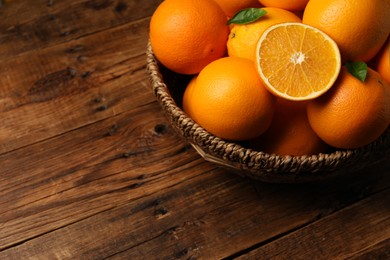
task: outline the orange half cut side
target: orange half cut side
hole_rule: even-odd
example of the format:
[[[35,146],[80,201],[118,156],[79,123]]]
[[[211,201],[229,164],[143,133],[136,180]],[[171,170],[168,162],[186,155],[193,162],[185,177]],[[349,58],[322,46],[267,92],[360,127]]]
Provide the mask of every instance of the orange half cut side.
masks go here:
[[[341,66],[341,60],[339,48],[335,42],[327,35],[323,32],[315,28],[305,24],[299,23],[282,23],[269,27],[260,38],[257,45],[256,58],[256,63],[258,71],[268,90],[278,97],[296,101],[313,99],[321,95],[331,88],[338,76]]]

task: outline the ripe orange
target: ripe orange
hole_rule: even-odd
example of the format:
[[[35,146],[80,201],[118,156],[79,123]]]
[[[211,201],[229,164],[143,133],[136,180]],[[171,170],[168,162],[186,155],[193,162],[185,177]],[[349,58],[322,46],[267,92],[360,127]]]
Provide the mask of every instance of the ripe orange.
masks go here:
[[[375,66],[375,70],[386,80],[389,85],[390,83],[390,36],[378,55]]]
[[[222,10],[219,5],[212,0],[164,0],[153,13],[150,24],[150,40],[153,51],[159,61],[168,68],[175,72],[185,74],[196,74],[209,63],[225,55],[226,51],[226,43],[229,29],[226,23],[227,19],[225,14]]]
[[[301,23],[283,23],[272,26],[266,30],[260,39],[257,46],[256,57],[257,69],[268,90],[277,96],[291,100],[306,100],[315,98],[321,95],[330,89],[337,78],[340,70],[341,64],[339,49],[334,41],[327,35],[315,28]]]
[[[187,86],[183,95],[183,109],[186,113],[190,115],[193,114],[192,109],[197,107],[195,107],[189,105],[190,103],[188,102],[191,97],[196,83],[197,77],[198,76],[194,76],[190,81]]]
[[[270,7],[275,7],[284,9],[292,11],[299,11],[304,10],[305,7],[309,1],[310,0],[258,0],[259,2],[265,6]]]
[[[328,147],[316,134],[311,127],[308,120],[306,110],[306,103],[289,101],[282,99],[278,99],[276,104],[275,113],[271,124],[267,131],[257,138],[250,141],[249,146],[257,150],[280,155],[290,155],[295,156],[316,154],[327,151]]]
[[[316,27],[326,33],[335,40],[339,47],[344,61],[362,61],[367,62],[375,56],[385,42],[390,32],[390,17],[389,13],[390,7],[390,1],[386,0],[310,0],[305,9],[303,17],[303,23]]]
[[[239,11],[246,8],[255,7],[261,7],[260,3],[256,0],[213,0],[219,4],[227,16],[228,17],[232,17]]]
[[[190,83],[183,96],[183,107],[185,112],[196,122],[211,133],[221,138],[229,140],[246,140],[258,136],[267,130],[271,122],[274,110],[275,99],[264,87],[253,63],[249,60],[243,58],[231,57],[226,57],[215,61],[206,66],[199,74],[195,82]]]
[[[353,76],[343,67],[339,77],[332,89],[324,95],[310,102],[307,111],[310,124],[319,137],[331,146],[348,149],[357,148],[368,144],[378,138],[387,128],[390,122],[390,87],[377,72],[369,68],[367,77],[364,83]]]
[[[249,59],[255,62],[256,53],[256,49],[257,43],[259,39],[266,29],[273,25],[285,22],[301,22],[301,19],[293,13],[279,8],[274,8],[270,7],[268,8],[263,8],[267,13],[256,21],[252,23],[246,24],[234,24],[230,32],[227,43],[227,47],[229,56],[236,57],[241,57]]]

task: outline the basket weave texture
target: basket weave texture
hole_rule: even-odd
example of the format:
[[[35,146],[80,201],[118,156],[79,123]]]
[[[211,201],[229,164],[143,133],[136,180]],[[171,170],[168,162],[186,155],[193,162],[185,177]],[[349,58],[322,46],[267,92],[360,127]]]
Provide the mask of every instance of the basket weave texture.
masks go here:
[[[180,92],[186,86],[180,81],[183,76],[170,72],[159,63],[155,57],[149,41],[147,48],[147,67],[153,92],[171,124],[178,134],[191,144],[200,155],[206,160],[228,168],[243,176],[258,180],[270,182],[300,182],[318,180],[346,173],[352,173],[367,166],[390,159],[390,126],[382,136],[372,143],[361,148],[349,150],[337,150],[330,153],[300,156],[282,156],[249,149],[238,143],[223,140],[213,135],[192,120],[179,106]]]

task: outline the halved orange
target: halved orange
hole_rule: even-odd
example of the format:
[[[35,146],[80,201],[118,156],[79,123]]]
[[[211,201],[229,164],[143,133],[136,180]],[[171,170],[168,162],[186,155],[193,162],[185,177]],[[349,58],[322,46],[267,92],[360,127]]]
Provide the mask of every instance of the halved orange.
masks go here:
[[[257,69],[265,85],[270,92],[279,97],[296,101],[313,99],[321,95],[331,88],[339,74],[341,66],[341,60],[339,48],[335,42],[327,35],[323,32],[315,28],[305,24],[295,23],[283,23],[272,26],[266,30],[260,38],[257,46],[256,57]]]

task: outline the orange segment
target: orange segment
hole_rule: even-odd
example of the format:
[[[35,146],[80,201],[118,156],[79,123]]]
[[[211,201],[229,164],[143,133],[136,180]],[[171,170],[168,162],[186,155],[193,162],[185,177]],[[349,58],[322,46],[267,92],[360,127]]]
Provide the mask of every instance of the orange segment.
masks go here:
[[[260,39],[257,46],[256,57],[257,69],[268,90],[277,96],[290,100],[306,100],[313,99],[321,95],[331,88],[337,77],[340,71],[341,63],[340,53],[336,44],[331,38],[321,31],[313,27],[300,23],[283,23],[272,26],[266,30]]]

